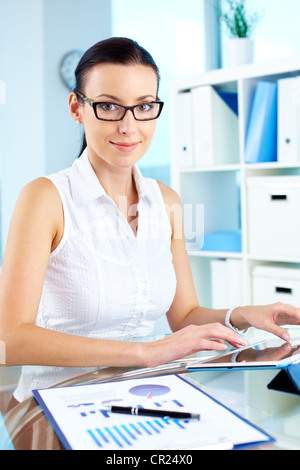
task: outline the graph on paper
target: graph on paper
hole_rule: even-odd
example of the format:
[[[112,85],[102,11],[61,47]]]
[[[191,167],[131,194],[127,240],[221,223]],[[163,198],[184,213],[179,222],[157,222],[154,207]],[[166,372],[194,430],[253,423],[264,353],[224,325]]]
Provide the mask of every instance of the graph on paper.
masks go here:
[[[86,433],[96,447],[103,449],[114,447],[121,449],[128,449],[134,446],[139,442],[150,439],[154,437],[161,437],[164,433],[168,434],[173,431],[178,431],[185,430],[189,423],[189,420],[182,420],[166,418],[146,419],[141,416],[137,417],[125,417],[125,423],[119,422],[121,417],[118,417],[118,424],[115,424],[116,419],[116,415],[109,412],[105,407],[113,405],[133,406],[139,408],[163,409],[172,410],[176,409],[181,410],[185,406],[177,399],[172,397],[171,388],[164,385],[153,383],[148,383],[128,388],[128,396],[121,398],[111,398],[103,400],[96,400],[93,402],[73,403],[67,406],[83,420],[82,423],[87,423]],[[168,400],[167,396],[171,396]]]
[[[268,441],[269,437],[256,428],[204,393],[176,375],[169,375],[152,378],[143,378],[107,383],[46,389],[33,391],[34,395],[56,432],[58,437],[66,449],[83,450],[102,450],[157,449],[177,449],[196,448],[208,442],[226,439],[234,443]],[[162,410],[191,412],[200,414],[200,420],[160,418],[154,416],[130,415],[111,413],[108,408],[113,405],[117,405]]]
[[[133,422],[126,422],[126,424],[122,424],[107,426],[96,427],[91,429],[87,429],[88,434],[98,448],[106,449],[111,447],[111,445],[120,449],[128,449],[132,447],[140,441],[147,440],[154,436],[163,435],[164,432],[168,433],[172,430],[176,431],[185,430],[189,423],[189,420],[182,420],[162,418],[160,419],[136,420]]]

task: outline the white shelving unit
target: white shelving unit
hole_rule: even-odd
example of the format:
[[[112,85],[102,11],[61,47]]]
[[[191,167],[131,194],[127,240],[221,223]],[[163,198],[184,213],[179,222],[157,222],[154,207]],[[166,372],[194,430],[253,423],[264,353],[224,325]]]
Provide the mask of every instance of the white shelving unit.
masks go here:
[[[244,163],[246,133],[255,91],[258,81],[263,80],[275,82],[282,78],[294,77],[300,75],[300,57],[277,61],[247,65],[235,68],[214,70],[198,76],[187,77],[176,80],[172,85],[170,105],[171,109],[171,137],[172,149],[171,178],[172,186],[180,195],[183,204],[204,204],[205,218],[205,232],[210,232],[216,230],[241,230],[242,248],[241,252],[203,251],[189,251],[190,260],[200,305],[212,307],[211,276],[211,260],[218,259],[239,259],[242,263],[242,279],[243,303],[252,304],[252,270],[255,265],[266,265],[298,268],[300,264],[300,258],[271,257],[258,255],[249,252],[247,206],[247,187],[246,182],[248,177],[261,176],[300,175],[300,162],[283,164],[278,162],[251,164]],[[239,160],[235,162],[226,164],[185,168],[179,168],[178,161],[178,95],[194,88],[210,85],[218,91],[228,91],[237,93],[238,103]]]

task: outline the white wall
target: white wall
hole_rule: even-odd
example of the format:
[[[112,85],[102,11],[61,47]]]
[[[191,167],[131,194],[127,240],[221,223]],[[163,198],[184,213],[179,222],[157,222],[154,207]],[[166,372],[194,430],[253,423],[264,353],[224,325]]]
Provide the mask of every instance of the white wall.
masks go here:
[[[170,166],[170,110],[169,105],[170,81],[179,76],[184,76],[203,72],[205,68],[204,2],[200,0],[152,0],[148,2],[144,0],[112,0],[113,10],[113,34],[119,36],[127,36],[137,41],[151,53],[161,72],[160,99],[166,103],[161,116],[157,122],[157,126],[152,145],[139,164],[145,176],[145,168]],[[159,175],[148,173],[154,177],[159,177]]]
[[[111,0],[44,0],[44,8],[43,23],[44,27],[45,89],[46,161],[46,170],[47,174],[69,166],[77,155],[81,146],[81,128],[70,118],[68,108],[68,100],[69,92],[62,82],[58,72],[60,62],[65,53],[71,50],[78,49],[84,51],[97,42],[111,36]]]
[[[59,74],[59,64],[64,54],[73,49],[85,50],[98,41],[111,35],[111,0],[0,0],[0,81],[5,84],[5,104],[1,95],[0,108],[0,148],[1,170],[1,222],[2,236],[1,251],[3,255],[10,218],[19,192],[25,184],[33,179],[69,166],[76,157],[79,150],[81,137],[79,127],[71,119],[68,112],[68,91],[61,81]]]
[[[252,35],[255,45],[254,62],[261,62],[270,61],[287,57],[300,55],[299,26],[300,4],[299,0],[248,0],[246,7],[250,13],[257,12],[260,14],[260,20]],[[226,43],[229,38],[227,30],[223,25],[223,61],[225,68],[227,63],[226,50]]]
[[[45,164],[44,96],[43,38],[43,3],[39,0],[1,0],[0,5],[0,78],[5,82],[5,104],[0,105],[0,145],[1,167],[1,218],[3,234],[7,232],[8,223],[16,198],[16,194],[24,183],[43,173]]]

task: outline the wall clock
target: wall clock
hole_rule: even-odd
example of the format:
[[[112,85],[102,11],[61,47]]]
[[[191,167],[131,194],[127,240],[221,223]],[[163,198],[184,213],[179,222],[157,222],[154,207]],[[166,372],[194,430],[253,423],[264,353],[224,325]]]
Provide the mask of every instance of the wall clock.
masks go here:
[[[60,66],[60,74],[64,84],[66,85],[69,90],[72,90],[75,84],[75,77],[74,73],[79,61],[83,54],[83,51],[79,50],[73,50],[66,53],[62,59]]]

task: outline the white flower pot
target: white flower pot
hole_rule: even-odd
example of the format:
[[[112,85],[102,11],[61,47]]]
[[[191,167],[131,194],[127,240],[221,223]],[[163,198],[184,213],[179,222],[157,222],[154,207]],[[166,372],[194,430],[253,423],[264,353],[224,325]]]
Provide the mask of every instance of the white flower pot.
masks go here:
[[[237,66],[247,64],[253,62],[254,52],[254,41],[250,39],[246,38],[235,38],[227,42],[227,61],[229,67]]]

